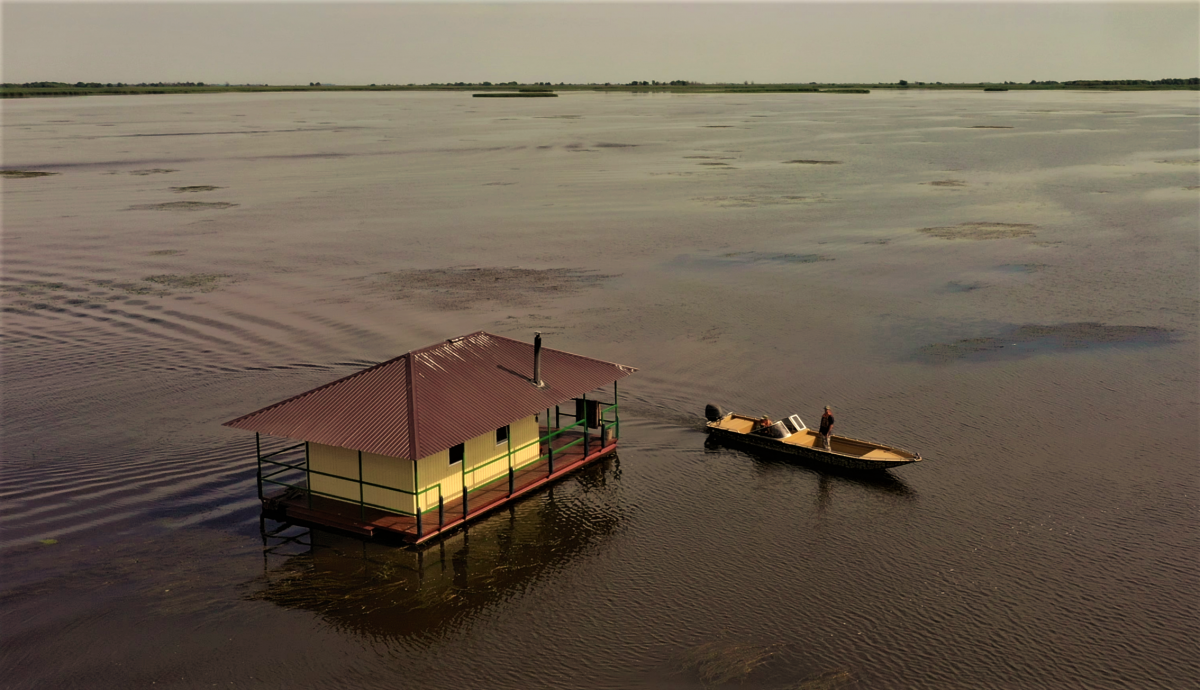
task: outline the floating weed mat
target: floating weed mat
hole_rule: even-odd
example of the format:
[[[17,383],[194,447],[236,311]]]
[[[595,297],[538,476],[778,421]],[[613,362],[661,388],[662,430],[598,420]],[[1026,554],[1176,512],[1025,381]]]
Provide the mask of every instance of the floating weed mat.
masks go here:
[[[227,202],[208,202],[186,201],[147,204],[130,206],[127,210],[183,211],[192,211],[226,209],[237,206],[238,204]]]
[[[692,200],[720,207],[735,208],[746,208],[766,206],[793,205],[813,204],[827,201],[826,197],[818,196],[814,197],[793,195],[770,196],[756,195],[743,195],[741,196],[714,196],[696,197]]]
[[[1012,238],[1026,236],[1033,236],[1037,226],[1032,224],[1001,223],[985,222],[971,222],[953,226],[922,228],[919,232],[941,239],[952,240],[962,239],[975,240],[992,240]]]
[[[161,250],[156,250],[148,252],[148,255],[153,256],[172,256],[179,255],[185,253],[185,250],[173,249],[165,249]]]
[[[202,273],[181,275],[175,274],[154,275],[141,279],[145,282],[152,283],[170,289],[204,292],[211,292],[221,287],[221,282],[233,277],[227,274],[213,274]]]
[[[921,184],[938,187],[948,187],[952,188],[959,187],[966,187],[967,183],[962,180],[948,179],[946,180],[940,180],[923,183]]]
[[[171,169],[153,168],[151,169],[144,169],[129,171],[129,175],[142,176],[146,176],[156,174],[167,174],[179,171],[176,169]]]
[[[24,178],[33,178],[51,176],[61,174],[54,172],[16,170],[0,170],[0,177],[7,178],[15,178],[19,179]]]
[[[188,193],[214,191],[214,190],[223,189],[223,187],[208,185],[194,185],[192,186],[188,186],[170,187],[171,191],[178,193]]]
[[[720,255],[725,258],[748,263],[767,262],[772,262],[792,264],[803,264],[830,261],[834,261],[832,257],[816,254],[771,253],[744,251],[746,252],[734,252]]]
[[[685,652],[682,659],[682,666],[686,671],[694,672],[705,686],[721,685],[733,682],[742,682],[755,671],[770,662],[780,648],[780,644],[764,645],[723,641],[715,641],[702,644]]]
[[[818,165],[837,165],[842,164],[842,161],[830,160],[795,159],[797,160],[784,161],[785,164]]]
[[[566,295],[599,285],[613,276],[582,269],[564,268],[537,269],[478,267],[437,269],[412,269],[374,275],[365,279],[374,291],[389,293],[397,299],[416,299],[430,303],[442,309],[465,310],[481,302],[493,302],[508,305],[527,305],[540,298]]]
[[[853,680],[853,676],[849,672],[842,670],[834,670],[811,676],[800,681],[795,685],[790,687],[790,690],[833,690],[844,687]]]
[[[949,343],[927,345],[918,351],[917,358],[928,363],[944,363],[967,360],[981,361],[1002,358],[1018,358],[1043,352],[1085,349],[1094,346],[1167,344],[1174,341],[1174,332],[1169,329],[1143,326],[1114,326],[1091,322],[1080,322],[1055,325],[1023,325],[1013,328],[1005,335],[964,339]]]
[[[1011,126],[985,125],[976,125],[968,128],[977,129],[1012,129],[1014,128]]]
[[[1200,159],[1164,159],[1162,160],[1156,160],[1155,163],[1183,166],[1191,166],[1200,165]]]

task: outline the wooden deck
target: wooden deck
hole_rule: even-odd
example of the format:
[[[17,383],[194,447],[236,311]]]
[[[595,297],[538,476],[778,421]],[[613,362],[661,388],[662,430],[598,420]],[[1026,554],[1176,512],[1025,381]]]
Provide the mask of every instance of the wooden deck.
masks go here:
[[[561,451],[557,449],[583,436],[578,432],[565,432],[554,440],[553,474],[547,458],[515,472],[511,494],[507,476],[469,492],[465,514],[461,496],[446,502],[441,513],[435,508],[422,514],[419,528],[415,517],[399,515],[370,507],[361,507],[357,504],[316,495],[309,497],[301,490],[290,489],[263,499],[264,514],[273,519],[305,525],[319,526],[370,537],[386,535],[413,543],[419,543],[459,527],[466,523],[564,476],[616,451],[617,440],[601,448],[599,435],[591,432],[586,456],[582,443]],[[548,450],[543,442],[540,452],[545,456]],[[548,432],[541,427],[540,436]]]

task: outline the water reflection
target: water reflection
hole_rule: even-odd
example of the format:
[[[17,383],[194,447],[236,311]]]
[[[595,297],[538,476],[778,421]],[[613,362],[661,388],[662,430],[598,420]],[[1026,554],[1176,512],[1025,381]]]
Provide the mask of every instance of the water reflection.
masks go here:
[[[710,435],[705,441],[704,447],[706,453],[729,453],[749,458],[757,474],[764,476],[780,473],[800,473],[810,475],[817,480],[818,509],[828,506],[832,487],[836,485],[846,485],[858,487],[896,499],[910,501],[917,498],[917,493],[900,478],[887,471],[869,472],[860,472],[814,462],[797,456],[784,458],[770,453],[764,453],[748,448],[731,448]]]
[[[442,636],[469,624],[475,614],[490,605],[514,597],[536,582],[565,568],[571,561],[602,544],[623,520],[619,500],[619,460],[614,456],[587,467],[568,480],[506,508],[431,545],[416,549],[374,543],[326,531],[284,527],[277,535],[265,534],[264,574],[251,598],[315,612],[339,629],[371,637]]]

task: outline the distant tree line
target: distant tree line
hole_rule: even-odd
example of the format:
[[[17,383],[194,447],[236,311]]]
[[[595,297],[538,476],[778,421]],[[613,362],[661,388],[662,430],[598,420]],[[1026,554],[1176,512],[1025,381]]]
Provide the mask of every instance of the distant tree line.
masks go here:
[[[1063,82],[1064,85],[1073,86],[1126,86],[1149,85],[1170,85],[1181,86],[1200,85],[1200,78],[1194,77],[1186,79],[1178,78],[1151,80],[1076,80]],[[1054,82],[1041,82],[1044,83],[1056,83]]]

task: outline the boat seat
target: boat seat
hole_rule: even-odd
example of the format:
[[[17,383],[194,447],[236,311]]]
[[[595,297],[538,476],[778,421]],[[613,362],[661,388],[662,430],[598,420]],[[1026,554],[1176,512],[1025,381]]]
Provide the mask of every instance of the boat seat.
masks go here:
[[[863,459],[886,460],[897,460],[904,459],[899,455],[890,451],[882,449],[875,449],[861,456]]]
[[[791,445],[807,447],[813,447],[817,437],[811,432],[806,430],[792,435],[782,441]]]
[[[732,417],[721,421],[719,427],[739,433],[746,434],[753,430],[755,422],[751,420]]]

